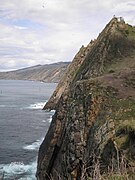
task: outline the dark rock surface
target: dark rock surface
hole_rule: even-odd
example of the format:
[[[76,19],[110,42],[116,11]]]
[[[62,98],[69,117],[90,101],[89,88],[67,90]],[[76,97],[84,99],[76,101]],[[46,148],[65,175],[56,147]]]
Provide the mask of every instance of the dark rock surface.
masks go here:
[[[95,41],[91,43],[85,48],[83,47],[70,65],[66,75],[60,82],[53,95],[44,109],[55,109],[56,111],[47,134],[39,150],[38,160],[37,175],[37,180],[47,180],[52,178],[54,180],[76,180],[89,179],[95,177],[95,170],[98,169],[102,175],[110,169],[120,169],[120,162],[123,162],[122,158],[124,155],[128,167],[134,167],[135,163],[135,80],[135,32],[133,27],[116,18],[113,18]]]

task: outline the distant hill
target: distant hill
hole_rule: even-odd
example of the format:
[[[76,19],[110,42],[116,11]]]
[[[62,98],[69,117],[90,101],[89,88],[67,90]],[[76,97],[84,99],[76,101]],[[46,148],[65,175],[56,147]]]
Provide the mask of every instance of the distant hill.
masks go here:
[[[4,72],[0,72],[0,79],[23,80],[44,81],[42,82],[59,82],[59,81],[62,77],[66,69],[69,64],[69,62],[60,62],[56,63],[43,65],[39,65],[30,67],[17,70],[13,71]]]

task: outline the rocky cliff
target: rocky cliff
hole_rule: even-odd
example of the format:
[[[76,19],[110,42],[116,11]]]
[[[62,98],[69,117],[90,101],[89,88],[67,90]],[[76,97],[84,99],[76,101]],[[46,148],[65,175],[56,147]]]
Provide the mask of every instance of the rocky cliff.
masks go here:
[[[57,180],[61,179],[66,180],[98,179],[105,178],[110,171],[115,174],[119,172],[122,176],[125,172],[129,179],[134,179],[133,175],[135,163],[135,28],[125,23],[123,19],[114,17],[99,35],[97,39],[86,47],[82,47],[69,67],[64,78],[60,82],[53,95],[44,108],[45,109],[55,109],[56,111],[54,115],[48,132],[39,150],[38,160],[37,175],[37,180],[45,180],[50,179]]]
[[[79,51],[75,56],[71,64],[69,64],[69,65],[66,69],[63,77],[60,81],[56,89],[51,97],[43,109],[54,109],[56,108],[60,98],[61,98],[62,94],[68,90],[70,85],[72,82],[75,76],[78,69],[79,69],[87,55],[91,48],[94,43],[94,41],[91,41],[88,45],[87,47],[82,46]]]
[[[24,80],[42,81],[45,82],[59,82],[62,77],[64,74],[66,69],[69,64],[69,62],[58,62],[60,63],[56,63],[45,65],[39,65],[26,68],[13,71],[4,72],[0,72],[0,79]]]

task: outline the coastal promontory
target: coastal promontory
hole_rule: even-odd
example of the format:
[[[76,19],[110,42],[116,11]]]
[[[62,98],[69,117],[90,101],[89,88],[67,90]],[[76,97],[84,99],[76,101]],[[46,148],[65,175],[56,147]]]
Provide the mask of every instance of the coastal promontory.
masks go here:
[[[135,28],[125,22],[123,18],[119,18],[113,17],[100,34],[96,40],[90,42],[87,47],[82,46],[72,62],[66,70],[65,74],[59,83],[54,93],[43,109],[55,109],[55,113],[52,119],[50,127],[43,142],[40,147],[38,156],[37,177],[38,180],[74,180],[107,179],[111,178],[116,179],[120,178],[135,179],[134,173],[135,171]]]

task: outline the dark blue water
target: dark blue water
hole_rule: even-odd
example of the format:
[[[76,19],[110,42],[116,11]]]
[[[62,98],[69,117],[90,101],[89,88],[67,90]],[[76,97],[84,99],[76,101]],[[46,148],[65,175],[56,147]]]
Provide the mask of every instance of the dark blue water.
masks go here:
[[[42,108],[51,95],[55,88],[57,84],[50,83],[46,83],[27,81],[0,80],[0,178],[4,173],[4,179],[9,180],[15,179],[26,180],[35,180],[36,162],[37,155],[39,147],[48,129],[51,119],[53,112],[46,112],[42,110]]]

